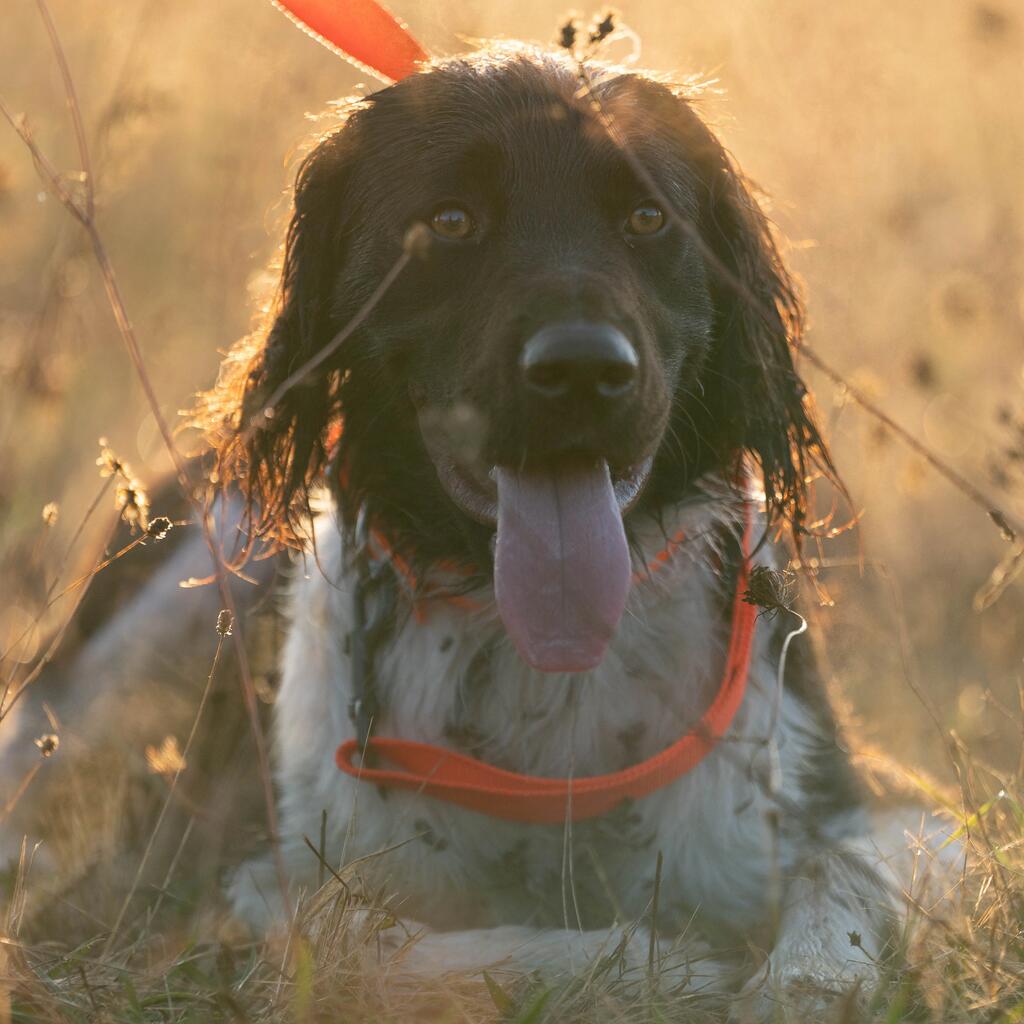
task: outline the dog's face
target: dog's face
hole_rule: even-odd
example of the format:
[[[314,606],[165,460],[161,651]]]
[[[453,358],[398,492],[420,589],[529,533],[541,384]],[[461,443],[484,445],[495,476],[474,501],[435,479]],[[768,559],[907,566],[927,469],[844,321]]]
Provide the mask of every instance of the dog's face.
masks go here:
[[[408,265],[375,316],[374,347],[393,380],[402,383],[441,485],[461,513],[493,527],[496,516],[495,467],[559,473],[562,467],[607,463],[623,508],[635,499],[664,437],[674,396],[693,388],[711,343],[714,309],[701,254],[637,177],[620,147],[571,98],[579,82],[523,62],[491,77],[444,71],[415,78],[380,96],[362,118],[360,148],[374,152],[375,159],[354,169],[347,195],[361,221],[354,233],[370,239],[374,267],[387,266],[411,225],[427,225],[427,250]],[[604,96],[606,108],[639,161],[657,168],[656,191],[670,195],[687,219],[697,217],[699,182],[671,125],[657,124],[659,93],[627,79]]]
[[[643,76],[595,69],[593,105],[570,60],[521,51],[465,58],[422,72],[361,102],[341,129],[320,143],[300,172],[286,255],[280,311],[244,382],[243,427],[277,386],[357,318],[358,326],[317,374],[284,397],[258,431],[242,431],[247,480],[268,524],[283,515],[325,465],[330,427],[342,418],[334,481],[346,517],[365,501],[399,550],[418,564],[449,558],[489,569],[496,525],[499,603],[511,632],[536,630],[552,607],[566,607],[565,578],[576,592],[600,593],[559,627],[584,637],[573,653],[527,659],[546,667],[581,667],[600,652],[620,613],[629,569],[623,521],[677,501],[709,468],[732,472],[745,451],[761,463],[771,506],[800,514],[807,455],[825,457],[789,353],[800,312],[759,210],[718,142],[684,99]],[[367,301],[404,252],[413,254],[367,313]],[[550,608],[536,596],[550,583]]]

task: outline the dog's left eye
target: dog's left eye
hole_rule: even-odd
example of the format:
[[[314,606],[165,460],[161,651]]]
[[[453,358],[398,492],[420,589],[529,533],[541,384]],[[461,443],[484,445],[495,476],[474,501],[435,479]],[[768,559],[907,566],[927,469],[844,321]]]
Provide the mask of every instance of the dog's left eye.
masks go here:
[[[626,222],[625,228],[628,233],[635,235],[651,235],[657,233],[664,226],[665,220],[664,212],[655,202],[647,200],[641,203],[633,209]]]
[[[464,240],[472,236],[476,231],[476,224],[471,214],[463,207],[453,205],[440,208],[434,212],[430,220],[430,226],[434,233],[445,239],[456,240]]]

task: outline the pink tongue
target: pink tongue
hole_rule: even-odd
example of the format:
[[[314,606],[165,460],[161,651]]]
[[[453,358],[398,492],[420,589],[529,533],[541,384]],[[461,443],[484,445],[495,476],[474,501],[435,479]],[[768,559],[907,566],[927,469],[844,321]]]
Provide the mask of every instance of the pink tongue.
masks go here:
[[[518,472],[497,468],[498,495],[497,540],[495,559],[495,592],[499,611],[507,630],[522,658],[535,669],[550,672],[584,671],[600,663],[622,615],[630,585],[631,565],[623,524],[606,463],[597,466],[572,468],[553,472]]]

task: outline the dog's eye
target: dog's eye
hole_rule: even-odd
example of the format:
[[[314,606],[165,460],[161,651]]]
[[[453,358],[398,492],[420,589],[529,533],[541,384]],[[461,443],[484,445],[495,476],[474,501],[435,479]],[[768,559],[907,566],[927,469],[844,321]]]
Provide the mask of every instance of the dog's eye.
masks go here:
[[[452,205],[440,208],[431,216],[430,225],[433,231],[442,238],[454,240],[463,240],[472,236],[476,230],[476,224],[470,213],[464,208]]]
[[[634,208],[626,222],[626,229],[628,233],[636,235],[650,235],[659,231],[665,223],[665,216],[661,208],[652,201],[645,201]]]

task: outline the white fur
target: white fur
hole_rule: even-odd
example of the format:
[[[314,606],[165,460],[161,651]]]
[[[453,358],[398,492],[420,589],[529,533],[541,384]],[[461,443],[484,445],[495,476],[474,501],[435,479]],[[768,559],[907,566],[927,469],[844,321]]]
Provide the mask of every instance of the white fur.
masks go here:
[[[599,819],[565,827],[510,823],[406,791],[385,794],[338,771],[333,760],[336,747],[355,733],[347,712],[349,666],[344,644],[350,627],[351,584],[337,523],[327,514],[316,524],[319,567],[311,561],[293,582],[276,729],[283,854],[294,889],[314,887],[318,864],[302,837],[317,842],[323,810],[327,815],[327,857],[338,866],[369,856],[360,870],[400,895],[399,911],[427,927],[407,958],[417,969],[509,963],[525,969],[576,970],[624,938],[632,959],[647,956],[647,932],[586,931],[577,916],[607,882],[612,916],[623,925],[650,915],[657,852],[664,858],[658,913],[659,934],[683,930],[693,914],[740,935],[764,926],[781,907],[783,928],[763,977],[845,983],[874,971],[868,955],[850,945],[848,933],[856,930],[871,957],[881,953],[885,920],[879,899],[861,898],[871,887],[839,857],[808,849],[796,830],[775,827],[778,807],[765,782],[772,754],[777,754],[783,795],[789,791],[816,728],[806,707],[787,693],[774,716],[777,665],[768,652],[769,627],[758,625],[745,701],[724,741],[692,771],[606,821]],[[687,540],[665,567],[634,587],[623,622],[601,666],[582,675],[551,676],[526,668],[503,633],[490,592],[473,594],[481,610],[467,611],[441,600],[430,602],[425,623],[406,611],[376,666],[384,711],[375,734],[450,746],[448,723],[473,730],[481,759],[519,772],[558,777],[608,773],[660,751],[694,725],[719,684],[728,636],[728,595],[716,566],[722,523],[736,527],[737,509],[717,496],[679,507],[672,526],[685,528]],[[232,884],[237,914],[263,928],[281,912],[270,865],[244,866]],[[834,836],[852,857],[872,856],[866,821],[841,830],[864,833],[861,841]],[[664,546],[664,534],[651,522],[641,537],[643,564]],[[754,978],[744,1004],[751,1019],[771,1012]],[[473,661],[490,648],[489,671],[474,682]],[[700,983],[720,983],[722,972],[705,964]],[[512,885],[496,866],[512,863]],[[586,893],[574,888],[584,874],[590,879]],[[623,731],[635,737],[627,750]]]

